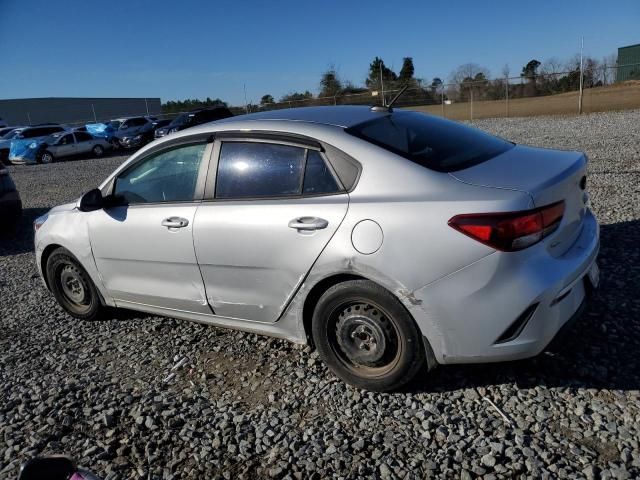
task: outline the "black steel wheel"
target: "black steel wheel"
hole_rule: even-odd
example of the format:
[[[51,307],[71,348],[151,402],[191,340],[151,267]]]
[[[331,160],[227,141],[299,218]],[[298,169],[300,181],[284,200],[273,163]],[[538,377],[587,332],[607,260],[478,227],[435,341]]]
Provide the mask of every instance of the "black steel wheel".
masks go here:
[[[327,290],[320,298],[313,315],[312,330],[314,342],[322,359],[335,374],[346,382],[359,388],[377,391],[387,391],[396,390],[414,378],[416,374],[428,365],[422,335],[410,314],[398,300],[385,289],[367,280],[353,280],[336,285]]]
[[[85,320],[92,320],[97,319],[102,310],[100,299],[96,288],[88,274],[76,259],[65,248],[58,248],[48,257],[46,265],[46,271],[48,283],[58,303],[73,317]]]

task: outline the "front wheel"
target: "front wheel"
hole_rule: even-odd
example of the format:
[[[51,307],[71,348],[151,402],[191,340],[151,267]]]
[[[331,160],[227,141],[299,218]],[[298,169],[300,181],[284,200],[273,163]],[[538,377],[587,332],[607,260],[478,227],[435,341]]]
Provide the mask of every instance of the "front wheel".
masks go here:
[[[81,264],[65,248],[58,248],[47,259],[46,268],[47,280],[54,296],[60,305],[73,317],[84,320],[96,320],[103,310],[95,285]]]
[[[51,152],[47,150],[48,151],[45,151],[41,154],[39,159],[40,161],[39,163],[45,164],[49,164],[55,162],[55,158]]]
[[[312,327],[313,340],[321,357],[333,373],[347,383],[359,388],[375,391],[395,391],[410,381],[428,365],[423,338],[413,319],[401,303],[387,290],[368,280],[354,280],[338,284],[327,290],[320,298],[313,314]]]
[[[95,157],[100,158],[104,153],[104,148],[100,145],[95,145],[92,150],[93,153]]]

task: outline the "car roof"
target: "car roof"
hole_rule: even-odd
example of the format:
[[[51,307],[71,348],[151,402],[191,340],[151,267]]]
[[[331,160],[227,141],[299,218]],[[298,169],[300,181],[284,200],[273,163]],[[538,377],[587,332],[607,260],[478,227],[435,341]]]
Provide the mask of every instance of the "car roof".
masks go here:
[[[239,122],[253,120],[274,120],[297,121],[329,125],[346,128],[389,114],[388,112],[380,112],[372,111],[370,106],[323,106],[319,107],[307,107],[284,109],[267,111],[235,116],[225,119],[219,120],[215,123],[224,123]]]

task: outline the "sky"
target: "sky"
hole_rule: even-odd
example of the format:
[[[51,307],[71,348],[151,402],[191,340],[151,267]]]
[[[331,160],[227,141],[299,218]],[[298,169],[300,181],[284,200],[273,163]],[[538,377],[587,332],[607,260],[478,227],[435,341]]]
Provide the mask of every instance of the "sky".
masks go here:
[[[431,1],[421,0],[395,1],[263,1],[133,0],[110,2],[91,0],[0,0],[0,98],[65,96],[82,97],[160,97],[162,101],[195,98],[218,97],[237,106],[249,102],[258,103],[263,94],[272,94],[276,99],[289,92],[309,90],[317,94],[320,75],[333,65],[342,79],[361,85],[367,76],[370,61],[377,55],[398,72],[404,56],[413,56],[416,78],[447,78],[456,67],[469,61],[488,68],[492,75],[500,75],[505,64],[515,76],[530,59],[567,59],[580,51],[580,36],[584,36],[585,54],[600,58],[616,52],[618,47],[640,42],[640,0],[547,0],[525,1],[479,0]]]

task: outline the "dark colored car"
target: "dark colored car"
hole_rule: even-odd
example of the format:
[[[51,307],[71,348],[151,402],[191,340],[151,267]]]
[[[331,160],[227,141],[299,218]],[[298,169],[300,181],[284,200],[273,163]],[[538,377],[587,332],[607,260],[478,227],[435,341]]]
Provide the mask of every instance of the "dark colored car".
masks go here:
[[[232,117],[233,115],[231,111],[225,107],[215,107],[211,108],[199,109],[184,113],[175,118],[168,126],[156,130],[155,137],[157,138],[198,125],[226,118]]]
[[[158,120],[153,122],[154,138],[158,138],[165,135],[166,133],[162,135],[158,135],[158,131],[164,129],[164,128],[169,126],[174,119],[161,119],[163,120]]]
[[[21,215],[22,211],[22,203],[16,187],[13,181],[4,165],[0,163],[0,235],[10,232],[14,230]]]

